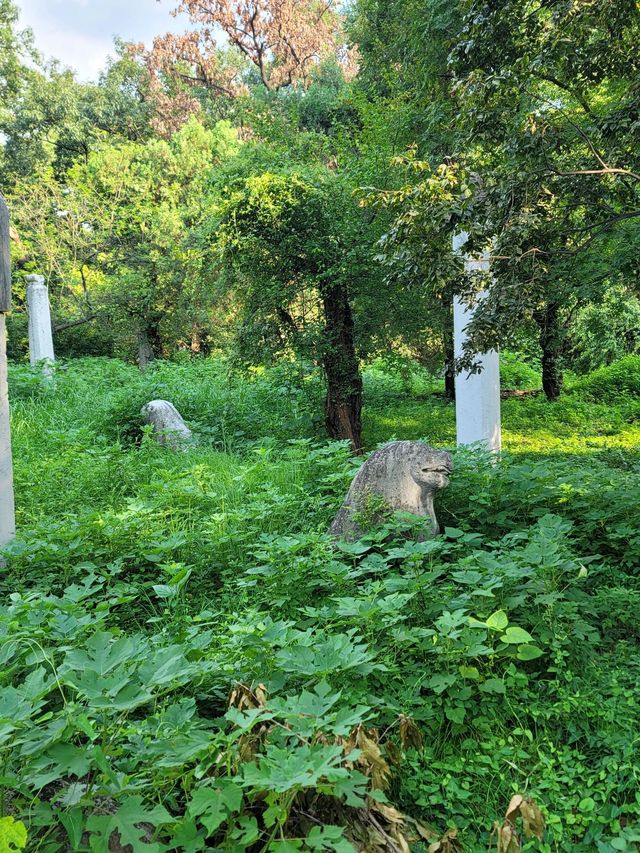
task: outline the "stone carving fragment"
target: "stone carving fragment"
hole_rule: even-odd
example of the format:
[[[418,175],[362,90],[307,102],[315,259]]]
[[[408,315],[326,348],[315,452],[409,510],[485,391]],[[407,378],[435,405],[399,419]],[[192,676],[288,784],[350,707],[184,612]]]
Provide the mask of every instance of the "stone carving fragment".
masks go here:
[[[193,435],[176,408],[170,402],[163,400],[153,400],[146,404],[141,411],[144,421],[152,426],[158,444],[174,451],[188,450],[193,443]]]
[[[448,452],[435,449],[421,441],[398,441],[389,444],[374,452],[359,470],[351,485],[343,505],[337,514],[330,528],[330,533],[336,537],[349,541],[357,540],[364,532],[357,516],[368,513],[368,508],[377,506],[387,510],[404,512],[427,518],[425,537],[439,533],[439,528],[434,508],[434,494],[449,484],[449,477],[453,469],[452,457]],[[378,508],[378,515],[382,518],[383,514]]]

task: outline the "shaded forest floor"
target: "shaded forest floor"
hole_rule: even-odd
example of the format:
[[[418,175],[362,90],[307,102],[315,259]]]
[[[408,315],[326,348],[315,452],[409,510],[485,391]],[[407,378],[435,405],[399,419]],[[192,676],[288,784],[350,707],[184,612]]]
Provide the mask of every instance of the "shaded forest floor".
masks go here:
[[[505,457],[495,467],[480,453],[456,451],[456,474],[437,509],[445,534],[428,544],[406,541],[408,520],[398,520],[353,546],[335,547],[325,533],[358,464],[343,445],[322,439],[322,392],[317,377],[278,369],[241,379],[217,362],[161,364],[144,375],[117,361],[90,359],[63,364],[50,388],[27,368],[14,367],[11,382],[19,537],[9,551],[0,610],[0,748],[4,757],[2,809],[27,825],[29,850],[106,850],[117,835],[135,850],[240,850],[347,849],[336,824],[356,846],[377,849],[421,837],[415,820],[439,837],[455,826],[460,850],[485,850],[514,793],[529,796],[544,812],[545,839],[525,842],[535,850],[634,850],[640,837],[638,680],[640,676],[640,359],[629,359],[584,378],[571,377],[565,397],[552,405],[540,396],[514,396],[503,401]],[[366,372],[365,440],[369,449],[392,438],[424,438],[441,447],[454,445],[456,414],[437,381],[420,372],[392,372],[377,365]],[[140,406],[157,397],[172,400],[198,435],[199,447],[186,454],[170,454],[157,447],[140,422]],[[534,372],[508,358],[504,387],[529,390],[537,384]],[[344,758],[354,745],[360,757]]]

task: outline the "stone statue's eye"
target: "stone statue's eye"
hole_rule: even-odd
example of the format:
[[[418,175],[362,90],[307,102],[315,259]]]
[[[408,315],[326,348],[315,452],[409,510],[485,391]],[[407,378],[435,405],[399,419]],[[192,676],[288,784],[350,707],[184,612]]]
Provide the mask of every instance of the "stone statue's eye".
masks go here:
[[[428,467],[424,467],[426,468],[422,468],[422,472],[427,473],[432,470]]]

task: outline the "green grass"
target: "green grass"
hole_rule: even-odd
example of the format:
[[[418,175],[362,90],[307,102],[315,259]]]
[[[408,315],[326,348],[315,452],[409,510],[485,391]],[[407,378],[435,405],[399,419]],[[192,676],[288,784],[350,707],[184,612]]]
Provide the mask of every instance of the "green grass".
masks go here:
[[[154,827],[164,850],[281,850],[268,823],[274,813],[294,849],[313,849],[312,826],[337,823],[351,839],[368,837],[360,809],[346,807],[343,786],[357,806],[381,765],[388,802],[440,833],[456,825],[462,850],[487,850],[493,821],[502,817],[514,792],[529,795],[547,817],[545,841],[528,840],[528,850],[634,850],[638,836],[640,628],[640,450],[639,405],[627,378],[633,363],[575,381],[557,404],[534,394],[503,400],[505,455],[496,466],[476,452],[456,451],[456,475],[437,505],[445,534],[433,542],[412,544],[400,522],[356,545],[337,549],[325,533],[357,466],[344,445],[328,442],[321,436],[321,388],[315,376],[282,368],[246,378],[231,376],[223,362],[163,364],[143,375],[116,360],[88,359],[61,366],[54,385],[46,386],[25,367],[10,373],[19,536],[8,552],[0,609],[0,813],[25,822],[31,851],[107,850],[114,829],[133,838],[135,853],[155,848],[135,835],[138,823]],[[425,438],[442,447],[454,445],[454,407],[442,400],[440,382],[416,371],[395,374],[376,365],[365,374],[365,435],[368,449],[392,438]],[[172,400],[194,428],[200,444],[187,454],[160,450],[140,422],[139,407],[154,396]],[[357,770],[329,752],[351,732],[369,733]],[[532,385],[529,370],[511,358],[507,376]],[[502,619],[531,638],[511,646]],[[228,791],[227,805],[214,807],[213,783]],[[250,719],[227,707],[235,685],[235,707],[254,708]],[[377,821],[387,834],[392,828],[380,811]],[[316,779],[314,761],[330,762]],[[323,849],[342,849],[326,836]],[[319,711],[324,698],[335,711]]]
[[[559,401],[549,403],[543,395],[506,398],[501,404],[503,449],[514,454],[587,454],[607,449],[618,449],[636,453],[640,445],[640,400],[625,396],[613,405],[588,400],[580,389],[569,389]],[[365,441],[369,448],[392,438],[401,439],[425,438],[436,446],[451,446],[455,444],[455,406],[436,394],[421,399],[401,398],[374,406],[365,414]]]

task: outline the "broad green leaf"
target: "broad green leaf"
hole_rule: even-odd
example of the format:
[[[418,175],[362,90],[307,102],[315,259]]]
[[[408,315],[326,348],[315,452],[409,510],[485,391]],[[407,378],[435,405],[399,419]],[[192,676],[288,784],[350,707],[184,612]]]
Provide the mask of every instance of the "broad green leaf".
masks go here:
[[[595,800],[591,797],[584,797],[580,802],[578,807],[580,811],[587,813],[594,811],[596,805]]]
[[[364,675],[368,674],[375,668],[372,664],[374,657],[367,644],[361,641],[355,630],[344,633],[324,635],[320,632],[303,636],[296,645],[288,645],[278,651],[276,655],[277,663],[284,671],[304,675],[323,675],[353,669]]]
[[[459,668],[460,675],[464,678],[474,680],[480,679],[480,674],[478,668],[474,666],[469,666],[461,665]]]
[[[268,849],[274,853],[296,853],[302,849],[302,841],[295,839],[285,840],[287,839],[279,841],[272,841],[269,845]]]
[[[506,688],[503,679],[495,678],[488,679],[480,685],[480,690],[487,693],[494,693],[503,695],[506,694]]]
[[[488,617],[486,621],[487,626],[493,630],[502,631],[507,628],[508,622],[508,618],[506,614],[503,610],[498,610]]]
[[[336,797],[344,796],[346,804],[355,808],[360,808],[363,806],[369,785],[369,778],[358,770],[352,770],[346,778],[335,781],[333,785],[333,792]]]
[[[533,641],[533,637],[525,630],[516,626],[509,626],[499,639],[504,643],[509,644],[525,644]]]
[[[313,787],[325,780],[331,782],[348,776],[348,771],[342,765],[343,756],[342,747],[335,745],[305,744],[296,748],[283,748],[270,744],[267,748],[265,755],[260,757],[257,764],[253,762],[242,764],[242,771],[244,787],[266,789],[280,793],[300,788]]]
[[[529,645],[525,644],[518,647],[517,657],[519,660],[526,661],[537,659],[545,653],[535,645]]]
[[[223,801],[230,812],[235,812],[240,810],[242,803],[243,792],[240,786],[230,779],[220,779],[215,781],[214,787],[220,794]]]
[[[628,851],[629,847],[627,841],[623,838],[616,838],[618,839],[613,839],[609,841],[610,846],[617,851]]]
[[[466,715],[466,711],[464,706],[450,706],[445,708],[445,716],[454,723],[461,724],[463,723]]]
[[[307,846],[318,851],[331,850],[335,853],[354,853],[355,847],[344,836],[344,828],[340,826],[330,825],[312,827],[306,840]]]
[[[445,527],[444,531],[444,535],[449,539],[457,539],[462,537],[465,535],[464,531],[456,528],[450,527]]]
[[[239,810],[242,802],[242,788],[230,779],[215,780],[212,786],[200,788],[196,790],[188,807],[188,814],[199,818],[207,830],[209,835],[213,834],[222,824],[230,814]]]
[[[450,576],[456,582],[465,585],[477,585],[483,580],[483,575],[479,572],[472,570],[463,570],[452,572]]]
[[[0,817],[0,853],[15,853],[24,849],[27,842],[27,832],[23,823],[15,820],[12,816]]]
[[[449,687],[456,683],[458,677],[454,674],[435,674],[429,680],[427,684],[435,693],[440,694],[444,692]]]
[[[60,811],[60,820],[67,832],[70,844],[72,850],[80,849],[84,827],[84,819],[82,807],[76,807],[67,812]]]
[[[87,829],[98,837],[91,837],[91,848],[98,853],[109,850],[110,839],[115,831],[119,834],[121,846],[131,845],[133,853],[160,853],[161,847],[158,843],[147,841],[148,829],[139,825],[148,824],[155,828],[162,825],[175,822],[173,817],[161,806],[157,805],[146,809],[141,796],[132,796],[125,800],[116,813],[112,815],[92,815],[87,822]]]
[[[237,842],[241,849],[245,850],[253,844],[260,836],[260,831],[255,817],[245,815],[240,818],[237,826],[231,833],[232,838]]]
[[[188,809],[188,814],[195,817],[198,817],[206,829],[209,835],[212,835],[222,824],[226,820],[229,811],[219,793],[212,788],[207,787],[196,790],[190,803]]]
[[[195,821],[185,817],[180,822],[176,827],[165,850],[172,850],[178,853],[198,853],[207,849],[206,840],[206,830],[198,830]]]

